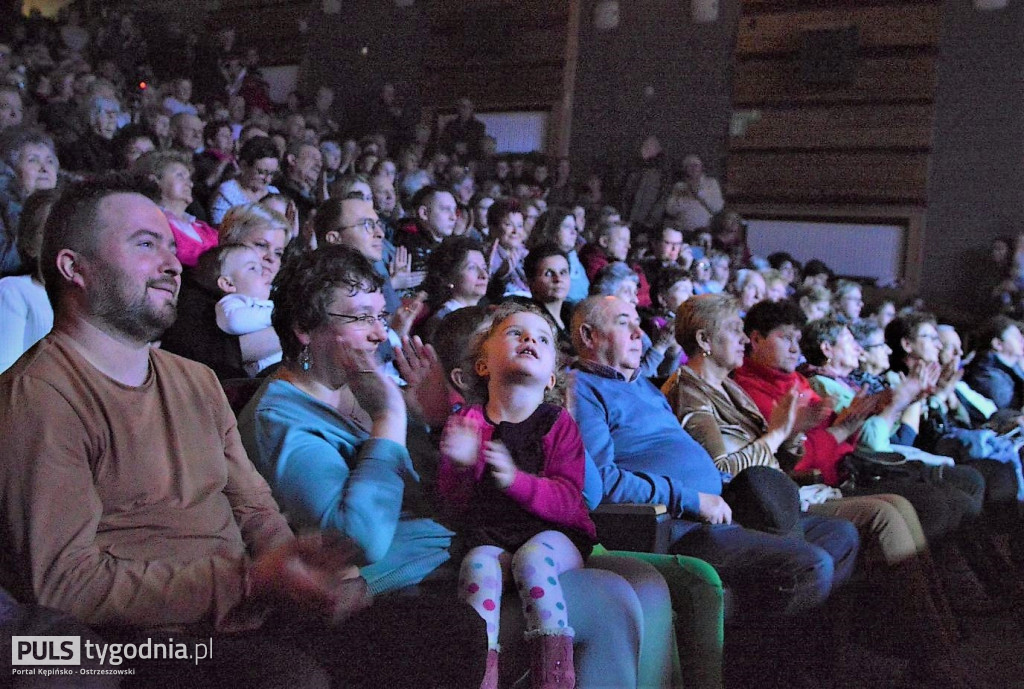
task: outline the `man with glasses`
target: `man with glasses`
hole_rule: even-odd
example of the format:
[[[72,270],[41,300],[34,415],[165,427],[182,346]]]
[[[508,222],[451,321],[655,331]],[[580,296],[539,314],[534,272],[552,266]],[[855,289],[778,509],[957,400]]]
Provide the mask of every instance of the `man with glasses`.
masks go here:
[[[423,296],[402,301],[394,289],[388,269],[383,259],[384,241],[384,221],[379,218],[371,202],[360,199],[344,199],[332,198],[325,202],[318,210],[314,220],[314,227],[318,246],[340,245],[355,249],[373,263],[374,269],[383,278],[382,292],[385,299],[385,310],[392,314],[388,325],[388,340],[381,345],[380,353],[383,361],[390,361],[393,356],[392,348],[401,346],[401,339],[407,336],[423,303]]]

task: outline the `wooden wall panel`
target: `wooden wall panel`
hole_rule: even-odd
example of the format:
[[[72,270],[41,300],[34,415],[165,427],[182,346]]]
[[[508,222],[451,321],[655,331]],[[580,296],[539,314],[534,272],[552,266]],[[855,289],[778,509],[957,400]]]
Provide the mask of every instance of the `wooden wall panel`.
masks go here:
[[[738,202],[761,202],[798,201],[828,204],[841,202],[890,203],[924,202],[929,155],[925,153],[908,154],[831,152],[823,153],[751,153],[732,153],[728,160],[726,194],[730,200]]]
[[[452,107],[460,96],[470,94],[478,110],[512,108],[542,108],[553,107],[561,98],[562,67],[558,65],[532,67],[510,66],[492,66],[485,70],[443,71],[431,71],[426,74],[423,94],[425,103],[433,104],[440,108]]]
[[[940,27],[940,7],[920,4],[869,7],[844,7],[775,13],[755,14],[741,18],[737,40],[737,56],[795,52],[799,49],[801,32],[805,30],[837,28],[855,25],[859,27],[859,45],[865,49],[916,46],[921,48],[937,44]]]
[[[545,64],[561,64],[564,59],[565,51],[566,27],[564,23],[542,28],[524,30],[502,41],[481,41],[468,33],[432,35],[426,58],[426,69],[448,69],[456,67],[500,65]]]
[[[730,137],[724,187],[728,201],[749,209],[796,204],[807,209],[819,209],[824,218],[838,203],[850,208],[912,207],[924,214],[934,125],[934,96],[942,4],[936,0],[743,0],[734,57],[733,111],[738,117]],[[851,81],[828,86],[804,82],[801,72],[800,51],[805,30],[846,28],[854,25],[859,30]],[[909,262],[902,276],[915,285],[920,274]],[[918,256],[920,252],[908,245],[907,256]]]
[[[521,107],[554,109],[562,102],[562,87],[569,27],[569,0],[432,0],[425,5],[429,29],[425,66],[426,79],[422,93],[424,105],[445,112],[453,108],[457,99],[465,95],[472,97],[478,109],[499,109]]]
[[[863,58],[858,60],[853,81],[849,85],[825,89],[805,84],[800,77],[800,66],[797,60],[757,59],[742,60],[736,64],[734,74],[734,106],[745,106],[806,102],[867,101],[932,100],[935,86],[935,56],[930,53],[922,55]]]
[[[750,123],[744,134],[732,137],[729,148],[734,151],[777,149],[851,149],[927,150],[930,146],[932,126],[932,105],[832,105],[796,108],[763,108],[759,110],[760,118]]]

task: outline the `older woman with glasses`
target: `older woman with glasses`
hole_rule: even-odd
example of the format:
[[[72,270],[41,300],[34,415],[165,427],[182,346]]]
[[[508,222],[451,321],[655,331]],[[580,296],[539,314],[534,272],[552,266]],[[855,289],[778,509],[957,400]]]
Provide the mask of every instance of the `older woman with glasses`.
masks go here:
[[[218,226],[230,208],[237,205],[258,202],[269,194],[276,194],[280,191],[271,184],[280,167],[278,151],[272,140],[266,137],[253,137],[244,144],[239,154],[239,176],[222,183],[212,195],[209,209],[212,222]]]
[[[775,404],[767,420],[747,393],[728,376],[743,364],[747,340],[737,300],[727,295],[704,295],[691,298],[679,308],[676,320],[676,336],[690,360],[662,388],[686,431],[708,450],[720,471],[733,475],[750,466],[767,466],[778,470],[803,453],[804,434],[819,424],[829,411],[822,401],[808,404],[794,387]],[[955,662],[955,627],[940,587],[918,516],[910,502],[897,494],[832,498],[809,507],[809,514],[842,517],[855,523],[862,537],[870,579],[885,592],[884,607],[896,606],[910,630],[904,650],[925,671],[941,678],[960,671]]]
[[[416,436],[416,424],[408,424],[406,401],[397,386],[381,372],[374,354],[386,335],[382,278],[360,252],[338,245],[326,245],[287,264],[275,280],[273,323],[281,338],[284,355],[283,365],[240,414],[239,430],[250,458],[266,479],[295,529],[323,529],[351,540],[365,554],[361,571],[375,600],[371,608],[335,632],[329,655],[343,686],[481,687],[487,653],[483,620],[456,596],[457,569],[449,563],[453,533],[435,520],[421,477],[434,475],[427,454],[411,453],[406,438]],[[637,686],[639,638],[623,632],[638,629],[639,600],[624,580],[608,571],[582,570],[562,575],[563,585],[570,594],[571,624],[587,649],[576,666],[581,686]],[[643,648],[658,641],[644,638]]]

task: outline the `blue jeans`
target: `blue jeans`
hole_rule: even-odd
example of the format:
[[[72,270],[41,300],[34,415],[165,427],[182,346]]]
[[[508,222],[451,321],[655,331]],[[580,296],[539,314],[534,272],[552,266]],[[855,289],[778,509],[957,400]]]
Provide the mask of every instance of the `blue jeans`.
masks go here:
[[[732,591],[734,604],[733,616],[738,619],[779,615],[796,615],[821,605],[833,590],[848,580],[853,572],[859,547],[859,536],[852,523],[844,519],[813,515],[802,515],[800,525],[804,535],[780,536],[744,528],[738,525],[711,525],[683,520],[673,521],[671,553],[704,559],[717,570],[725,587]]]

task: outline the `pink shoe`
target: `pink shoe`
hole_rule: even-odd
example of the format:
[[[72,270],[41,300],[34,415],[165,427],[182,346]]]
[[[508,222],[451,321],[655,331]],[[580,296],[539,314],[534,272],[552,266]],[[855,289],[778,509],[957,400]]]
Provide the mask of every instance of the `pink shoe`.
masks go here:
[[[498,662],[499,654],[497,650],[493,649],[489,649],[487,656],[485,673],[479,689],[498,689],[499,672],[498,671]]]
[[[573,637],[565,635],[552,636],[544,635],[530,640],[531,650],[531,689],[573,689],[576,685],[573,658]]]

